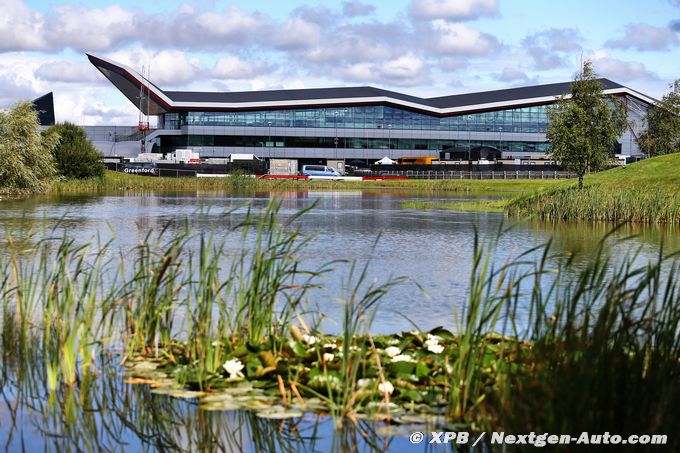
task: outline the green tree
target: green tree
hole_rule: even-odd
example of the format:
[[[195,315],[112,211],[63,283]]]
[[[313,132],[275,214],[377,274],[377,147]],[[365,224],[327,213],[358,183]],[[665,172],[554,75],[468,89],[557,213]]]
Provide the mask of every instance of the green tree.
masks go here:
[[[547,137],[550,142],[552,155],[567,170],[577,174],[579,191],[583,189],[583,178],[586,173],[599,170],[605,166],[616,143],[626,126],[626,110],[624,105],[612,98],[614,108],[610,107],[602,91],[602,85],[593,69],[591,61],[586,61],[581,71],[570,85],[570,95],[566,94],[558,98],[555,105],[548,108],[547,112],[548,120]]]
[[[52,153],[55,159],[57,168],[59,174],[67,178],[72,178],[81,179],[95,177],[102,177],[105,171],[105,167],[101,161],[101,155],[87,137],[86,133],[82,128],[67,122],[52,126],[44,133],[57,133],[60,137],[60,142],[54,149]]]
[[[6,112],[0,112],[0,190],[11,192],[30,193],[45,190],[49,177],[54,176],[55,170],[54,162],[51,152],[58,142],[59,138],[55,132],[41,134],[38,115],[30,101],[24,101],[16,104],[13,108]]]
[[[656,105],[649,109],[645,116],[646,130],[639,136],[639,142],[642,149],[648,156],[655,156],[665,154],[680,152],[680,79],[679,79],[669,86],[670,90]]]

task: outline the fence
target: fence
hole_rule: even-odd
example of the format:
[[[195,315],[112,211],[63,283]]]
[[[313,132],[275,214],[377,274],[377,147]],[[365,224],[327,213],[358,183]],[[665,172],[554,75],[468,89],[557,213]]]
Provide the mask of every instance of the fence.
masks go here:
[[[423,171],[413,170],[380,171],[379,175],[385,175],[406,176],[410,179],[557,179],[572,178],[577,176],[571,172],[550,170],[500,171],[463,171],[457,170],[439,171],[425,170]]]
[[[118,172],[155,177],[172,177],[176,178],[183,177],[196,177],[199,172],[198,170],[177,169],[167,168],[159,168],[152,164],[137,163],[136,165],[132,163],[125,163],[109,162],[105,164],[109,170],[113,170]]]

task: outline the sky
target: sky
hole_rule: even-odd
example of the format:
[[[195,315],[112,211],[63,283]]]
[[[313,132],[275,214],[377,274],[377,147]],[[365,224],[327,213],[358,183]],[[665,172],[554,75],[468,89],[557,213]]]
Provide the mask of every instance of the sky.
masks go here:
[[[86,58],[85,52],[109,58],[137,69],[150,71],[150,80],[164,90],[232,91],[369,85],[423,97],[439,96],[572,80],[583,59],[590,59],[599,75],[659,99],[673,80],[680,78],[680,0],[580,0],[564,1],[534,0],[446,0],[324,1],[300,0],[196,1],[156,0],[88,1],[0,0],[0,108],[8,108],[19,100],[35,98],[49,92],[54,92],[56,120],[85,125],[135,125],[139,112]]]

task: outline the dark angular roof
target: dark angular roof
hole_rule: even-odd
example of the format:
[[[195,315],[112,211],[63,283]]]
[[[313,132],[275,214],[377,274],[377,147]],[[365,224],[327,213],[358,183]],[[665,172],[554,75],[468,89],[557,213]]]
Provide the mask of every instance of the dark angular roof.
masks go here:
[[[53,94],[54,93],[50,92],[33,100],[34,109],[38,112],[38,116],[39,122],[41,126],[50,126],[55,124],[55,118],[54,107]]]
[[[198,92],[176,91],[164,91],[162,92],[175,102],[214,102],[237,103],[295,101],[326,99],[389,97],[423,105],[427,105],[438,108],[447,108],[544,97],[558,96],[569,92],[570,82],[549,84],[462,94],[430,98],[422,98],[368,86],[356,87],[346,87],[257,91],[235,92]],[[599,79],[602,83],[604,89],[624,88],[623,86],[605,78]]]
[[[376,103],[395,104],[399,106],[432,115],[455,115],[467,110],[478,111],[502,108],[503,104],[508,105],[516,105],[552,102],[554,97],[570,92],[570,82],[548,84],[429,98],[422,98],[401,93],[368,86],[236,92],[214,92],[164,91],[147,81],[149,89],[145,87],[142,91],[147,90],[150,102],[139,107],[146,113],[158,114],[173,110],[191,109],[195,108],[223,110],[251,110],[263,108],[289,108],[293,106],[308,107],[318,105],[343,105]],[[143,77],[130,68],[124,67],[115,62],[87,54],[90,61],[135,105],[139,105],[139,95]],[[619,93],[636,93],[628,88],[603,77],[601,81],[604,90],[615,90]],[[641,93],[639,98],[645,102],[655,102]]]
[[[166,95],[176,102],[226,102],[230,103],[249,102],[271,102],[328,99],[375,97],[386,96],[411,102],[424,103],[422,98],[368,86],[362,87],[347,87],[300,89],[272,90],[237,92],[196,92],[174,91],[163,91]]]
[[[571,82],[558,83],[506,89],[438,97],[426,99],[428,105],[440,108],[461,107],[461,106],[482,104],[545,97],[558,96],[569,92]],[[604,90],[619,88],[624,88],[623,86],[608,79],[602,78],[599,79],[602,84]]]

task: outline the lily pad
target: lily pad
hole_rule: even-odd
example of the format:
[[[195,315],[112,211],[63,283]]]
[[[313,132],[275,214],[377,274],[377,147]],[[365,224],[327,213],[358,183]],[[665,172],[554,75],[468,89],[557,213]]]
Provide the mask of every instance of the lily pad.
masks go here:
[[[205,396],[207,392],[200,391],[196,391],[181,389],[182,390],[177,390],[173,392],[167,393],[171,396],[175,398],[181,398],[186,399],[199,398]]]
[[[258,417],[268,419],[281,419],[298,418],[303,416],[303,412],[296,408],[286,408],[282,406],[278,405],[261,410],[259,410],[255,413]]]
[[[243,408],[243,406],[232,400],[231,401],[226,400],[220,401],[210,403],[200,404],[200,409],[208,411],[229,411],[238,410]]]

